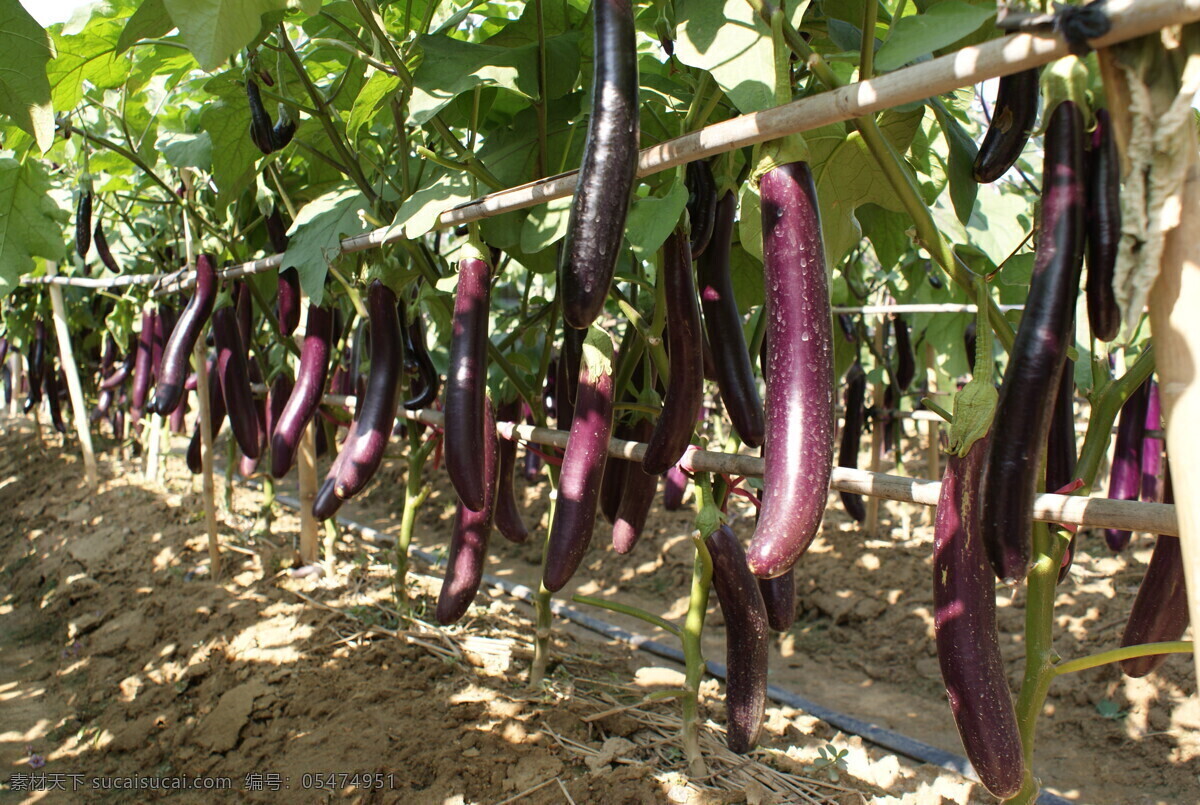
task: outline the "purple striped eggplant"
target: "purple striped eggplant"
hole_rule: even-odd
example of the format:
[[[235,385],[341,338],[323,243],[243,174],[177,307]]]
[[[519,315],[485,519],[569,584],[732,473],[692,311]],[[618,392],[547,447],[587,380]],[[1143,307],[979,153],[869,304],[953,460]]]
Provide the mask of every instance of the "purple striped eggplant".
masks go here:
[[[1039,75],[1037,67],[1001,77],[989,128],[975,158],[973,173],[977,182],[989,183],[998,179],[1012,167],[1020,156],[1036,122],[1039,103]]]
[[[482,257],[472,256],[460,260],[450,344],[450,357],[445,390],[445,417],[444,452],[446,468],[456,492],[466,507],[474,512],[482,512],[487,505],[483,468],[480,463],[480,434],[483,428],[487,365],[488,322],[491,268]]]
[[[1141,451],[1141,471],[1140,496],[1142,500],[1150,502],[1161,502],[1162,488],[1161,476],[1164,462],[1164,444],[1161,402],[1157,383],[1152,377],[1148,382],[1147,403],[1144,430],[1144,436]]]
[[[154,396],[146,408],[152,413],[157,413],[164,416],[170,414],[181,401],[191,353],[196,341],[212,313],[218,289],[218,283],[212,259],[207,255],[200,255],[196,261],[196,285],[193,295],[179,320],[171,332],[163,351],[162,361],[158,368]]]
[[[1120,313],[1115,297],[1113,283],[1118,247],[1121,235],[1120,182],[1120,160],[1109,114],[1106,109],[1098,109],[1088,157],[1088,191],[1086,249],[1088,272],[1086,293],[1089,324],[1093,333],[1099,340],[1110,341],[1117,336],[1120,325]]]
[[[1121,411],[1115,443],[1108,488],[1108,498],[1116,500],[1137,500],[1140,492],[1142,454],[1149,396],[1149,381],[1141,385],[1126,401]],[[1113,552],[1120,552],[1128,546],[1131,536],[1131,531],[1107,528],[1103,531],[1106,543]]]

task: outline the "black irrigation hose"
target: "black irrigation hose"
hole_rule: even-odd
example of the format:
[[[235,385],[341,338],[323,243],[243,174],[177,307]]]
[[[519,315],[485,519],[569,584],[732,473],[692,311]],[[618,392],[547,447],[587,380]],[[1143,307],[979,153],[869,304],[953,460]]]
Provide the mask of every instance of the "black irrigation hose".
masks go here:
[[[768,685],[767,694],[773,701],[807,713],[846,733],[857,735],[878,746],[910,759],[952,771],[978,783],[978,779],[966,758],[857,718],[834,711],[775,685]],[[614,625],[551,599],[551,609],[554,614],[592,631],[640,650],[683,664],[685,660],[682,650]],[[534,604],[535,591],[524,585],[515,584],[485,573],[482,581],[489,587],[499,587],[507,594],[528,604]],[[336,517],[340,525],[358,531],[367,541],[377,543],[394,543],[396,538],[343,517]],[[1041,805],[1073,805],[1070,801],[1043,790],[1036,801]],[[414,546],[409,551],[433,566],[443,566],[446,560]],[[725,664],[706,660],[709,674],[724,681],[726,676]],[[288,496],[276,496],[277,503],[299,510],[299,501]]]

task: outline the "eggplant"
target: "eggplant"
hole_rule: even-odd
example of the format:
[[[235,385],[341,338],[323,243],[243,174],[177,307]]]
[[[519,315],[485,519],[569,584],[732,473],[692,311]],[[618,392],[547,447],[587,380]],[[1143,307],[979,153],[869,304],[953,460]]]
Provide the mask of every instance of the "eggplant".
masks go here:
[[[245,86],[251,119],[250,130],[251,139],[264,155],[272,153],[275,149],[271,117],[264,107],[258,85],[253,77],[247,76]]]
[[[765,714],[769,651],[768,615],[757,577],[749,571],[746,555],[733,531],[724,524],[705,539],[712,562],[712,584],[717,596],[725,622],[726,642],[726,680],[727,746],[735,754],[747,754],[757,745]]]
[[[986,458],[987,443],[985,438],[974,443],[963,457],[951,455],[948,459],[935,516],[933,581],[935,638],[939,663],[956,726],[967,755],[984,786],[998,798],[1014,796],[1021,788],[1025,773],[1020,735],[997,635],[994,582],[981,541],[980,508],[978,498],[981,471]]]
[[[27,359],[28,391],[28,396],[23,406],[23,410],[26,414],[42,401],[43,376],[46,370],[46,330],[43,320],[39,318],[35,320],[34,334]]]
[[[153,371],[153,339],[155,314],[151,312],[143,312],[140,331],[135,352],[130,404],[131,423],[136,426],[143,412],[150,387]]]
[[[766,413],[764,447],[764,493],[758,521],[748,553],[749,566],[755,575],[768,578],[784,574],[810,545],[821,525],[832,471],[834,421],[832,315],[816,194],[808,163],[787,163],[768,172],[760,179],[767,328],[765,348]]]
[[[404,401],[403,406],[408,410],[418,410],[429,406],[436,400],[440,389],[440,377],[433,363],[428,351],[423,321],[419,312],[409,321],[403,304],[399,304],[397,309],[405,339],[405,363],[406,371],[415,375],[415,379],[409,382],[412,396]]]
[[[450,355],[445,394],[445,416],[444,451],[446,467],[456,492],[466,507],[474,512],[482,512],[488,503],[485,492],[484,472],[479,460],[479,436],[483,428],[487,365],[488,321],[491,268],[483,258],[472,256],[460,260],[450,345]]]
[[[894,314],[891,321],[896,350],[897,364],[895,375],[895,384],[901,392],[906,391],[911,385],[915,376],[915,360],[910,338],[909,329],[907,323],[900,314]]]
[[[217,363],[216,359],[208,359],[207,366],[211,434],[214,444],[227,415],[226,406],[218,375]],[[186,452],[186,462],[189,469],[194,475],[202,472],[202,460],[201,456],[202,442],[199,417],[196,418],[193,434]]]
[[[321,521],[331,518],[340,508],[345,500],[336,495],[336,486],[337,478],[345,461],[347,453],[346,448],[353,443],[357,435],[358,419],[354,419],[350,423],[345,441],[330,467],[327,474],[315,496],[312,511],[314,518]],[[325,432],[325,427],[319,427],[316,433],[321,434]]]
[[[120,268],[112,254],[100,220],[97,219],[94,230],[94,241],[96,248],[97,254],[103,265],[115,274],[120,274]]]
[[[999,178],[1011,168],[1020,156],[1036,122],[1039,103],[1039,75],[1037,67],[1001,77],[989,128],[975,158],[973,173],[977,182],[990,183]]]
[[[633,4],[628,0],[597,0],[593,3],[594,23],[594,63],[592,93],[593,105],[558,271],[558,290],[563,316],[569,327],[586,330],[603,309],[621,249],[637,168],[639,137],[639,108],[637,51]]]
[[[460,498],[457,505],[448,557],[446,575],[437,601],[436,618],[441,625],[456,623],[466,612],[478,591],[482,577],[494,515],[498,468],[498,439],[495,427],[495,419],[490,402],[484,398],[484,418],[477,439],[481,454],[476,457],[481,462],[485,501],[481,511],[470,510]]]
[[[292,393],[293,387],[293,382],[288,371],[284,370],[279,373],[271,385],[268,394],[268,404],[266,410],[266,425],[264,430],[265,440],[267,444],[271,443],[278,423],[286,404]]]
[[[1078,454],[1075,432],[1074,403],[1074,361],[1067,359],[1061,374],[1050,427],[1047,446],[1045,491],[1052,493],[1065,487],[1074,481]],[[1058,576],[1058,583],[1065,579],[1072,565],[1076,547],[1076,534],[1072,533],[1062,559]]]
[[[371,361],[370,374],[358,410],[355,440],[348,440],[343,448],[345,459],[336,478],[335,495],[344,500],[351,498],[363,489],[382,463],[386,446],[395,424],[399,384],[403,363],[403,342],[397,314],[397,305],[395,293],[379,280],[373,280],[368,293],[368,304],[371,333]]]
[[[607,361],[601,359],[585,360],[581,366],[574,417],[562,461],[556,504],[548,538],[543,584],[551,592],[558,591],[568,582],[580,565],[592,538],[598,499],[613,424],[614,360],[610,354]]]
[[[657,490],[658,476],[646,474],[637,462],[629,461],[621,480],[620,497],[613,519],[612,542],[614,550],[619,554],[627,554],[634,548],[644,528]],[[650,438],[653,428],[649,421],[643,418],[633,423],[629,428],[627,437],[618,434],[619,438],[626,438],[633,441],[644,442]],[[610,457],[606,466],[610,466],[617,461]]]
[[[86,258],[91,245],[92,227],[92,218],[94,195],[90,187],[81,190],[77,203],[75,235],[76,251],[80,258]]]
[[[716,378],[721,397],[732,424],[742,442],[752,447],[762,446],[764,423],[762,404],[744,334],[742,320],[734,294],[730,271],[730,257],[737,202],[734,192],[728,192],[717,202],[714,212],[714,224],[708,248],[698,260],[697,268],[701,307],[708,342],[713,349]]]
[[[529,536],[529,531],[523,520],[515,495],[514,482],[517,443],[513,440],[500,438],[498,442],[498,463],[494,509],[494,522],[496,527],[508,541],[519,544],[526,542]],[[520,398],[516,398],[512,401],[501,405],[497,411],[497,420],[515,423],[519,421],[522,406]]]
[[[243,455],[255,460],[261,453],[261,436],[245,358],[245,349],[240,336],[236,310],[232,307],[224,307],[213,313],[213,329],[217,352],[217,373],[233,434]]]
[[[1162,485],[1160,478],[1164,461],[1163,454],[1164,446],[1162,416],[1158,384],[1151,378],[1148,382],[1147,404],[1145,422],[1145,433],[1141,450],[1141,471],[1140,494],[1142,500],[1152,502],[1161,501]]]
[[[171,413],[181,401],[190,355],[197,339],[212,312],[218,289],[218,282],[212,260],[208,255],[199,255],[196,262],[196,285],[194,293],[178,322],[173,329],[163,351],[162,361],[158,369],[154,396],[147,407],[150,412],[165,416]]]
[[[768,579],[757,579],[759,588],[764,601],[768,623],[772,630],[778,632],[787,632],[796,620],[796,586],[794,568],[779,576]]]
[[[277,295],[277,316],[282,334],[286,337],[291,337],[299,323],[301,309],[300,300],[300,287],[298,274],[295,268],[289,268],[280,272]]]
[[[1087,164],[1087,210],[1086,253],[1088,272],[1086,292],[1088,317],[1092,333],[1101,341],[1110,341],[1117,336],[1120,325],[1120,313],[1115,297],[1113,282],[1121,230],[1120,185],[1120,159],[1112,129],[1111,120],[1107,109],[1098,109]]]
[[[1045,162],[1039,236],[1028,298],[1000,390],[982,484],[982,537],[991,566],[999,579],[1010,584],[1025,579],[1031,559],[1032,508],[1037,489],[1043,447],[1047,442],[1057,387],[1073,337],[1073,319],[1083,252],[1083,124],[1080,112],[1073,102],[1063,101],[1052,114],[1045,138]]]
[[[287,233],[288,226],[284,221],[278,205],[274,205],[270,213],[264,217],[264,223],[271,248],[276,254],[281,254],[287,251],[289,244]],[[298,293],[298,276],[296,269],[285,269],[281,274],[290,271],[296,284],[296,289]]]
[[[687,208],[690,224],[690,243],[692,258],[697,259],[706,252],[713,235],[718,203],[717,187],[710,164],[703,159],[687,163],[685,170],[685,183],[689,193]]]
[[[47,400],[50,418],[53,427],[57,432],[65,434],[67,429],[62,417],[61,411],[60,388],[58,372],[52,359],[47,365],[43,378],[45,396]]]
[[[668,511],[677,511],[683,507],[683,499],[688,481],[686,473],[678,463],[667,471],[665,475],[663,498],[663,508]]]
[[[1108,488],[1108,499],[1123,500],[1137,500],[1140,492],[1142,453],[1149,400],[1149,380],[1140,386],[1126,401],[1120,413]],[[1132,532],[1125,530],[1106,528],[1104,534],[1106,543],[1112,552],[1120,552],[1128,546]]]
[[[320,403],[328,373],[332,330],[332,316],[328,309],[315,305],[309,305],[305,334],[295,386],[276,423],[271,442],[271,475],[276,478],[284,477],[293,464],[303,431],[311,421]]]
[[[856,469],[857,465],[861,435],[866,414],[865,399],[867,376],[861,365],[857,360],[848,371],[844,381],[845,385],[844,400],[845,413],[843,427],[841,433],[838,466]],[[864,522],[866,518],[865,504],[861,495],[840,490],[839,495],[845,511],[851,518],[860,523]]]
[[[642,470],[648,475],[657,475],[667,471],[681,458],[689,445],[703,398],[703,372],[700,312],[693,280],[689,242],[678,227],[667,239],[663,248],[664,254],[661,281],[665,283],[667,338],[671,372],[662,408],[641,463]]]

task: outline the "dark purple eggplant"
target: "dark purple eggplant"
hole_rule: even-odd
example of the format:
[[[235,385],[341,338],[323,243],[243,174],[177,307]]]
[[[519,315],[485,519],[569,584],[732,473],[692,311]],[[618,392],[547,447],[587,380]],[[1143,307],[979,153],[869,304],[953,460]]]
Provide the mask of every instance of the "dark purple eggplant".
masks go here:
[[[668,511],[676,511],[682,508],[684,496],[688,481],[688,477],[680,465],[676,464],[665,473],[663,500],[663,508]]]
[[[628,461],[622,478],[621,495],[613,520],[612,542],[614,550],[619,554],[627,554],[634,548],[644,528],[657,490],[658,476],[645,473],[637,462]],[[643,418],[633,423],[629,428],[627,437],[617,436],[644,443],[650,438],[653,428],[649,421]],[[610,457],[607,465],[613,464],[616,460]]]
[[[1108,498],[1116,500],[1137,500],[1140,493],[1142,454],[1149,397],[1149,380],[1140,386],[1126,401],[1121,410],[1115,442],[1108,489]],[[1106,543],[1113,552],[1120,552],[1128,546],[1132,532],[1125,530],[1106,528],[1104,534]]]
[[[573,423],[575,408],[573,398],[577,393],[578,370],[572,375],[567,354],[568,338],[564,336],[563,351],[555,362],[555,390],[554,405],[556,412],[556,429],[569,431]],[[567,328],[567,333],[571,332],[571,328]]]
[[[50,418],[52,425],[57,432],[65,434],[67,429],[62,417],[61,411],[60,388],[58,372],[53,360],[49,360],[43,378],[45,397],[47,401]]]
[[[41,402],[46,360],[46,329],[43,321],[39,318],[35,322],[34,334],[27,357],[28,395],[23,406],[23,412],[28,413]]]
[[[794,568],[779,576],[768,579],[758,579],[758,585],[764,601],[769,626],[774,632],[787,632],[796,620],[796,586]]]
[[[939,663],[953,714],[964,749],[982,783],[995,796],[1005,798],[1015,795],[1023,785],[1024,767],[1021,740],[998,640],[995,607],[995,585],[981,541],[978,498],[980,473],[986,457],[986,439],[973,443],[965,457],[949,456],[935,515],[934,581],[935,635]]]
[[[764,491],[758,522],[748,553],[749,567],[757,576],[770,578],[788,571],[816,536],[822,520],[832,470],[834,425],[832,315],[816,194],[809,166],[803,162],[783,165],[766,173],[760,180],[767,326],[765,386]]]
[[[1037,489],[1043,447],[1047,442],[1058,383],[1073,336],[1073,320],[1083,253],[1083,122],[1075,103],[1064,100],[1052,113],[1045,137],[1045,163],[1039,235],[1029,293],[999,395],[990,447],[984,470],[981,506],[982,535],[991,565],[998,578],[1009,584],[1025,579],[1031,559],[1032,506]]]
[[[271,139],[273,150],[278,151],[287,146],[293,138],[297,128],[297,123],[291,116],[287,107],[282,103],[277,105],[277,119],[271,130]]]
[[[858,460],[861,435],[866,414],[865,399],[867,377],[860,363],[856,361],[848,371],[844,381],[845,386],[844,399],[845,414],[840,440],[840,446],[837,466],[856,469]],[[856,521],[862,523],[866,518],[866,510],[862,495],[841,491],[839,495],[846,513]]]
[[[209,405],[211,428],[211,435],[214,443],[226,417],[226,406],[217,371],[217,363],[215,359],[209,359],[207,368]],[[197,417],[194,427],[194,432],[186,452],[186,461],[189,469],[194,475],[202,472],[201,454],[202,442],[199,417]]]
[[[486,261],[478,257],[468,257],[460,261],[450,345],[450,357],[445,390],[445,415],[444,454],[447,471],[459,497],[467,508],[475,512],[483,511],[487,504],[482,466],[479,460],[480,452],[479,436],[483,428],[485,391],[487,370],[488,319],[491,269]]]
[[[1039,101],[1039,74],[1036,67],[1001,77],[989,127],[975,158],[973,173],[977,182],[990,183],[999,178],[1013,166],[1019,157],[1036,123]]]
[[[723,403],[735,430],[743,442],[752,447],[762,446],[764,424],[762,404],[744,334],[743,325],[734,294],[730,272],[730,256],[737,201],[734,192],[727,192],[716,204],[714,215],[715,222],[708,248],[698,260],[697,271],[701,306],[708,343],[712,346],[717,381]]]
[[[194,345],[212,312],[217,293],[218,283],[212,260],[208,255],[199,255],[196,261],[196,286],[192,297],[172,332],[163,350],[162,362],[158,369],[154,396],[146,409],[156,414],[169,415],[181,401],[191,353]]]
[[[1163,468],[1164,440],[1162,436],[1162,415],[1158,384],[1151,378],[1148,382],[1148,388],[1145,424],[1145,433],[1141,450],[1141,473],[1140,494],[1141,500],[1158,503],[1161,499],[1162,486],[1160,478]]]
[[[288,268],[281,272],[279,276],[277,304],[277,315],[282,334],[286,337],[290,337],[298,325],[300,316],[300,287],[298,274],[295,268]]]
[[[346,447],[352,444],[357,434],[358,420],[354,419],[350,423],[345,441],[331,465],[323,482],[315,496],[312,511],[313,517],[321,521],[331,518],[340,508],[345,501],[336,495],[336,482],[347,455]],[[322,434],[326,428],[318,427],[317,433]]]
[[[236,310],[232,307],[224,307],[213,313],[213,329],[217,352],[217,373],[233,434],[243,455],[253,459],[259,457],[261,450],[261,436],[245,358],[245,349],[240,336]]]
[[[688,243],[681,230],[675,229],[664,244],[663,274],[661,279],[665,284],[666,315],[668,323],[667,340],[671,372],[661,412],[642,460],[642,469],[646,474],[657,475],[667,471],[681,458],[690,443],[703,396],[703,366],[700,348],[702,331]]]
[[[499,457],[495,420],[490,402],[484,398],[484,418],[476,442],[479,452],[476,457],[482,467],[485,504],[481,511],[474,511],[466,507],[462,500],[458,500],[449,550],[445,580],[440,591],[436,609],[436,620],[443,625],[455,623],[465,614],[479,589],[487,554],[487,547],[493,525]]]
[[[568,582],[580,565],[592,538],[598,499],[613,423],[614,378],[611,357],[606,366],[602,361],[585,361],[581,367],[574,417],[562,461],[556,504],[549,535],[543,583],[549,591],[558,591]]]
[[[1088,192],[1086,247],[1088,274],[1086,291],[1089,324],[1095,337],[1103,341],[1110,341],[1117,336],[1120,325],[1120,314],[1113,287],[1114,272],[1121,233],[1120,184],[1120,159],[1113,134],[1110,116],[1106,109],[1098,109],[1088,157]]]
[[[412,396],[404,401],[403,406],[408,410],[418,410],[430,406],[437,398],[440,388],[440,377],[429,355],[424,326],[419,310],[410,320],[407,316],[404,304],[400,304],[397,309],[405,339],[405,371],[414,377],[409,383]]]
[[[339,471],[334,493],[343,500],[351,498],[363,489],[381,465],[396,417],[397,397],[403,362],[403,341],[397,313],[397,305],[395,293],[380,281],[376,280],[371,283],[368,294],[368,307],[371,332],[371,364],[365,392],[357,409],[357,425],[355,439],[347,442],[343,448],[345,459]]]
[[[292,393],[293,383],[290,375],[287,370],[279,372],[269,389],[266,413],[265,442],[270,444],[285,406]]]
[[[131,422],[135,426],[142,415],[150,387],[154,370],[153,361],[153,338],[155,313],[145,311],[142,316],[142,325],[137,342],[130,403]]]
[[[900,314],[894,314],[891,321],[896,353],[896,362],[895,383],[901,392],[906,391],[911,385],[915,376],[915,361],[907,323]]]
[[[610,524],[615,524],[624,493],[626,477],[629,467],[638,463],[627,459],[610,456],[606,463],[599,498],[600,512]],[[630,440],[634,439],[634,425],[627,420],[616,421],[614,428],[614,434],[617,439]]]
[[[96,405],[89,414],[89,422],[97,422],[104,418],[108,414],[115,395],[112,390],[100,390],[97,399]]]
[[[91,245],[92,227],[92,218],[94,194],[89,186],[81,190],[77,204],[75,233],[76,251],[80,258],[86,258]]]
[[[558,293],[565,321],[571,328],[586,329],[603,309],[621,248],[637,167],[639,140],[639,109],[637,51],[633,6],[630,0],[597,0],[593,3],[594,37],[593,104],[558,273]]]
[[[509,439],[498,439],[498,454],[497,489],[495,494],[494,513],[495,525],[502,535],[511,542],[519,544],[528,541],[529,532],[523,520],[515,497],[514,482],[517,442]],[[516,398],[509,403],[501,405],[497,411],[497,418],[501,421],[519,423],[522,405],[520,398]]]
[[[264,155],[272,153],[275,149],[272,127],[273,125],[269,114],[264,107],[259,88],[253,77],[247,76],[245,85],[251,119],[250,130],[251,139]]]
[[[328,309],[310,303],[306,324],[305,336],[296,382],[291,395],[277,421],[271,443],[271,475],[276,478],[284,477],[293,464],[303,431],[311,421],[320,403],[328,373],[332,330],[332,317]]]
[[[1046,477],[1045,490],[1052,493],[1067,486],[1074,480],[1078,453],[1074,424],[1074,362],[1068,358],[1064,365],[1055,401],[1048,438],[1046,464]],[[1072,533],[1061,563],[1058,578],[1058,583],[1065,579],[1073,563],[1076,545],[1076,534]]]
[[[713,235],[718,203],[717,187],[710,164],[704,159],[687,163],[685,171],[685,183],[689,193],[687,207],[690,223],[690,242],[692,258],[697,259],[705,253]]]
[[[112,272],[118,274],[120,273],[120,268],[112,254],[104,232],[102,226],[101,221],[97,220],[94,229],[94,241],[96,248],[97,254],[103,265]]]
[[[712,560],[712,586],[716,593],[725,622],[726,644],[726,683],[727,745],[735,754],[747,754],[757,745],[765,714],[769,651],[768,614],[757,578],[750,572],[745,551],[728,525],[723,525],[706,538],[706,545]]]

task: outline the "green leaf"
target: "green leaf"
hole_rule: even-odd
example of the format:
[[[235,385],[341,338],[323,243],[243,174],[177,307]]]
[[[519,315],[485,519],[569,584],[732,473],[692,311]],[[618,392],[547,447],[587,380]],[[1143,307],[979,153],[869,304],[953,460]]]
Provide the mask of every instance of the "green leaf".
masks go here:
[[[212,142],[209,134],[203,131],[198,134],[166,132],[157,141],[156,147],[170,165],[180,168],[189,167],[209,171],[212,163]]]
[[[532,208],[522,227],[520,240],[521,250],[526,253],[536,253],[565,237],[573,197],[567,196]]]
[[[262,154],[253,143],[249,135],[250,115],[243,86],[235,71],[229,71],[207,82],[203,88],[217,99],[205,104],[200,116],[200,126],[210,137],[212,153],[212,175],[218,189],[218,206],[223,207],[253,180],[255,163]]]
[[[949,45],[970,34],[996,15],[995,4],[973,5],[957,0],[946,0],[930,7],[922,14],[903,18],[896,23],[888,40],[878,50],[875,57],[876,69],[882,71],[894,70],[913,60]]]
[[[636,257],[644,260],[650,258],[662,245],[678,223],[687,203],[688,192],[683,182],[675,177],[664,197],[649,196],[633,200],[627,219],[625,236],[631,246]]]
[[[425,35],[417,41],[423,53],[423,61],[414,73],[414,88],[408,104],[410,122],[418,126],[429,120],[460,94],[481,85],[505,88],[532,99],[537,97],[537,45],[509,48],[466,42],[443,35]]]
[[[54,34],[53,39],[57,54],[46,70],[53,89],[52,96],[55,109],[71,110],[81,101],[84,81],[99,89],[111,89],[121,86],[129,76],[132,61],[118,56],[117,45],[125,24],[124,18],[94,15],[85,30],[73,35]]]
[[[931,103],[939,124],[946,138],[949,149],[948,171],[951,199],[956,213],[963,224],[969,220],[978,193],[979,185],[973,174],[973,166],[977,152],[977,146],[958,121],[948,111],[940,99],[934,99]]]
[[[175,26],[164,4],[164,0],[144,0],[126,23],[117,42],[116,53],[123,53],[139,40],[158,38],[170,32]]]
[[[360,213],[370,210],[368,202],[359,190],[352,188],[342,188],[324,194],[303,207],[288,231],[290,242],[284,258],[287,264],[295,266],[300,276],[302,290],[310,297],[313,304],[321,304],[329,265],[340,256],[340,242],[342,238],[359,234],[368,228]]]
[[[458,171],[444,174],[430,186],[420,189],[407,199],[397,213],[392,223],[392,227],[402,226],[408,239],[416,239],[433,229],[441,213],[472,198],[470,178],[467,174]]]
[[[51,101],[51,89],[47,74],[47,64],[53,55],[51,38],[17,0],[0,0],[0,100],[0,113],[8,116],[23,130],[33,136],[40,150],[44,152],[50,148],[54,139],[54,122]]]
[[[749,113],[774,106],[775,67],[770,28],[759,20],[746,0],[675,0],[676,25],[675,57],[684,64],[709,71],[718,85],[740,112]]]
[[[384,106],[400,86],[400,78],[381,71],[375,71],[367,80],[355,99],[346,127],[346,139],[352,143],[356,140],[359,130],[373,118]]]
[[[258,36],[262,28],[262,15],[274,11],[284,11],[288,6],[287,0],[163,0],[166,10],[202,69],[209,72],[215,71],[230,57],[249,44]]]
[[[16,285],[20,276],[29,273],[33,268],[33,255],[53,260],[61,259],[65,253],[63,225],[70,219],[69,213],[59,208],[49,194],[50,184],[46,170],[39,161],[31,159],[22,162],[9,158],[0,158],[0,298],[7,296]]]

